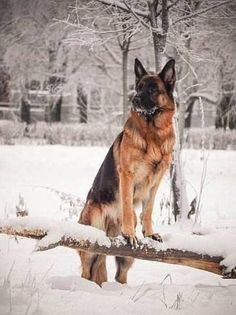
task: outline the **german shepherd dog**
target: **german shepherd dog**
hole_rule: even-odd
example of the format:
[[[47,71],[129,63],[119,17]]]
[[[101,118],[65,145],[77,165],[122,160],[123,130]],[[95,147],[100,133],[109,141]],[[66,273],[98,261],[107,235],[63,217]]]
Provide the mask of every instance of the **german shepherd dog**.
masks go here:
[[[172,154],[175,138],[172,120],[175,110],[173,95],[175,80],[175,61],[170,59],[159,74],[153,75],[148,74],[139,60],[135,58],[136,94],[132,100],[131,114],[125,124],[124,129],[118,136],[109,150],[96,176],[92,186],[87,196],[86,204],[80,215],[79,223],[93,226],[106,232],[107,236],[114,237],[122,234],[133,247],[137,244],[135,230],[137,222],[134,206],[138,203],[142,203],[141,223],[143,235],[162,242],[160,235],[152,231],[152,213],[155,196],[162,177],[171,164]],[[107,280],[106,261],[106,256],[79,251],[82,264],[82,277],[95,282],[100,285]],[[117,282],[127,283],[127,272],[135,260],[131,257],[116,257],[117,272],[115,278]]]

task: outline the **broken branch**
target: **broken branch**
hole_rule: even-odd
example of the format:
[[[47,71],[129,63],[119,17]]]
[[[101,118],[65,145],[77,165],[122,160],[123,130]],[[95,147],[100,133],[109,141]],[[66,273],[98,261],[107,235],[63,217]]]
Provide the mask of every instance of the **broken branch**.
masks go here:
[[[131,248],[122,237],[112,238],[108,238],[103,231],[97,229],[90,226],[85,226],[77,223],[61,222],[54,222],[51,227],[44,223],[38,224],[32,224],[32,218],[24,217],[0,222],[0,233],[25,237],[39,240],[37,247],[37,251],[42,251],[54,248],[58,246],[63,246],[83,251],[87,251],[99,254],[125,257],[130,256],[139,259],[162,262],[172,264],[177,264],[187,266],[221,275],[228,278],[235,278],[235,269],[226,274],[226,267],[221,264],[224,258],[223,256],[211,256],[206,254],[202,254],[188,250],[183,250],[172,248],[164,248],[162,244],[146,238],[138,242],[137,248]],[[205,236],[197,236],[200,238]],[[43,225],[47,226],[44,229]]]

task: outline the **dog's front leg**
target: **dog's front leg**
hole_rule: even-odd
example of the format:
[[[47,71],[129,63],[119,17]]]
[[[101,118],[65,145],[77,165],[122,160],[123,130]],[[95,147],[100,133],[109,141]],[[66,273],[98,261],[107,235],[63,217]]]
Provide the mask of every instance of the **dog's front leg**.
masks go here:
[[[137,245],[137,238],[135,234],[135,231],[136,219],[133,207],[133,203],[134,183],[134,176],[132,172],[128,170],[124,170],[120,169],[119,173],[120,181],[120,197],[122,213],[122,225],[121,230],[123,235],[128,241],[131,245],[136,247]]]
[[[141,216],[142,230],[144,237],[149,237],[160,242],[162,242],[162,238],[161,237],[158,233],[154,233],[153,231],[152,224],[152,217],[153,207],[155,199],[156,193],[162,178],[166,171],[168,167],[169,159],[163,158],[163,159],[158,168],[158,172],[156,176],[156,183],[152,188],[148,197],[146,200],[143,200],[143,207]]]
[[[149,198],[143,201],[142,205],[143,207],[141,216],[142,230],[144,237],[149,237],[160,242],[162,242],[161,236],[157,233],[155,233],[153,232],[152,223],[152,215],[154,202],[156,193],[158,187],[158,183],[156,186],[151,189]]]

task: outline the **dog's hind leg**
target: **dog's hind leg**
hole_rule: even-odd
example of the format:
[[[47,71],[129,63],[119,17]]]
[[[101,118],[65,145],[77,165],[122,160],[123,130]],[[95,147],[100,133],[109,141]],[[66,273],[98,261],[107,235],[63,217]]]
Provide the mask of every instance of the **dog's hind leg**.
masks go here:
[[[106,256],[102,255],[93,254],[88,252],[78,251],[80,256],[82,267],[82,272],[81,277],[96,282],[100,287],[102,283],[107,281],[106,258]],[[103,216],[102,208],[90,204],[85,206],[85,207],[81,214],[80,218],[79,223],[93,226],[104,231],[105,227],[105,220]]]
[[[81,261],[82,267],[82,272],[81,277],[86,278],[84,279],[90,280],[96,282],[101,287],[102,283],[107,281],[106,259],[106,256],[102,255],[98,255],[90,253],[80,251],[79,253]]]
[[[118,256],[114,258],[116,259],[117,271],[115,276],[115,280],[123,284],[123,283],[127,283],[127,274],[129,270],[133,264],[134,262],[134,258],[130,257],[120,257]]]

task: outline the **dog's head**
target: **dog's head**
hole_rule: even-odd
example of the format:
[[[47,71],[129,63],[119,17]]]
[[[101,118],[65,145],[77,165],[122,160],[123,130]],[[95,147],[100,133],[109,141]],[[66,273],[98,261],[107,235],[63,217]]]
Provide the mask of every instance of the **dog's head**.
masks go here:
[[[159,74],[153,75],[147,73],[147,72],[139,60],[136,57],[134,68],[136,79],[136,93],[132,100],[133,109],[139,112],[144,114],[151,115],[157,112],[160,112],[168,110],[174,110],[173,92],[176,78],[175,73],[175,63],[174,59],[169,60],[166,64],[163,69]]]

